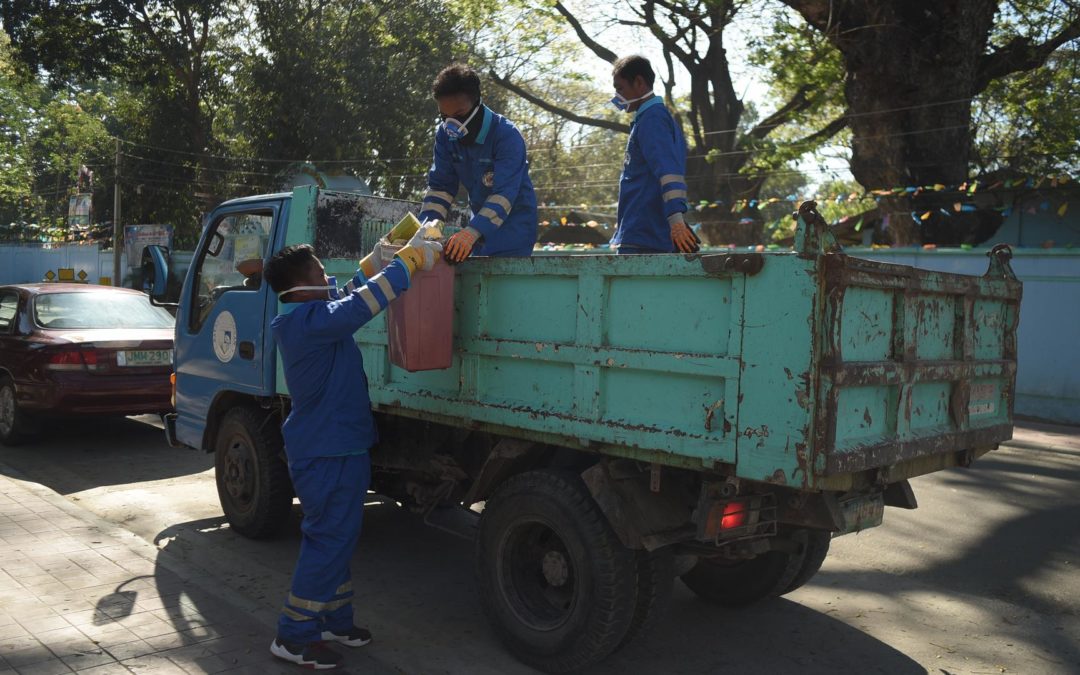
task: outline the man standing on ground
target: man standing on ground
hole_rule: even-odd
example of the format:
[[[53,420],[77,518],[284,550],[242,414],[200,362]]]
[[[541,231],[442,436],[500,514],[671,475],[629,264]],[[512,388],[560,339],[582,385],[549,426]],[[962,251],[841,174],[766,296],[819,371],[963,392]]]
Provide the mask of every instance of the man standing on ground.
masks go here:
[[[461,262],[471,255],[529,257],[536,242],[538,225],[536,196],[529,175],[525,143],[521,134],[510,121],[487,108],[481,101],[480,80],[474,69],[462,64],[453,64],[440,71],[433,84],[433,92],[443,120],[436,132],[433,163],[428,175],[428,187],[420,215],[420,221],[445,220],[460,186],[464,185],[468,193],[472,214],[469,226],[448,239],[444,253],[449,262]]]
[[[613,81],[616,95],[611,101],[618,109],[634,114],[620,182],[616,232],[611,242],[619,254],[668,253],[677,251],[687,253],[699,250],[699,241],[685,222],[684,215],[688,210],[687,187],[685,178],[686,144],[681,130],[659,96],[652,93],[655,75],[650,63],[646,58],[637,55],[620,58],[613,65]]]

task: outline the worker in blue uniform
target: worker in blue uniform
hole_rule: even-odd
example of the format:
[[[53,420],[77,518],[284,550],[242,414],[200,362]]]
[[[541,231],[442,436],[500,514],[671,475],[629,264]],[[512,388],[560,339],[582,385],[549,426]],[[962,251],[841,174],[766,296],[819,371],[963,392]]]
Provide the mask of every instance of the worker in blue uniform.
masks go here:
[[[659,97],[652,93],[655,75],[650,63],[645,57],[635,55],[621,58],[613,65],[613,82],[616,94],[611,103],[620,110],[634,114],[620,181],[616,231],[611,241],[618,253],[668,253],[677,251],[687,253],[699,250],[700,241],[686,223],[684,214],[688,211],[687,186],[685,177],[686,145],[682,131]]]
[[[445,220],[461,184],[468,192],[471,211],[470,224],[448,240],[445,250],[446,259],[454,263],[463,262],[469,255],[496,256],[530,256],[537,238],[538,223],[536,195],[529,174],[525,142],[521,134],[509,120],[493,112],[482,103],[479,78],[474,70],[464,64],[452,64],[441,71],[433,82],[433,92],[443,120],[436,132],[433,163],[428,175],[428,185],[420,215],[420,221]]]
[[[377,440],[362,357],[352,335],[409,287],[413,272],[432,269],[443,248],[430,228],[422,228],[387,267],[367,280],[359,270],[342,296],[309,245],[290,246],[277,253],[265,266],[264,277],[284,305],[271,324],[293,405],[282,427],[290,476],[303,510],[302,541],[290,591],[279,618],[277,635],[270,648],[274,656],[309,668],[328,669],[341,665],[341,655],[324,645],[332,641],[356,648],[371,641],[371,633],[354,625],[350,563],[361,529],[363,507],[371,476],[369,449]]]

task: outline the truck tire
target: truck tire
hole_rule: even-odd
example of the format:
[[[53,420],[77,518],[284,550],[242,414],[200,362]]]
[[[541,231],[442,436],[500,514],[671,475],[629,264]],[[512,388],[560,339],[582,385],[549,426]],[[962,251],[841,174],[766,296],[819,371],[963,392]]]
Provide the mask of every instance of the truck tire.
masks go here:
[[[623,546],[577,473],[539,469],[509,478],[487,502],[481,517],[477,542],[475,568],[482,606],[495,631],[519,660],[546,672],[565,672],[578,670],[603,659],[618,648],[632,623],[637,595],[637,561],[635,552]]]
[[[670,549],[661,549],[651,552],[643,549],[636,552],[637,566],[637,598],[630,626],[619,646],[619,649],[646,635],[659,621],[667,611],[674,583],[674,556]]]
[[[35,430],[33,426],[33,421],[19,407],[14,383],[8,376],[0,376],[0,444],[7,446],[17,446],[29,440]]]
[[[783,594],[789,593],[801,587],[811,579],[820,569],[828,553],[831,542],[831,532],[818,530],[804,530],[806,538],[803,562],[794,580],[788,585]]]
[[[743,607],[768,598],[777,597],[785,593],[800,573],[806,552],[790,553],[778,551],[770,551],[748,560],[733,561],[717,557],[710,558],[702,557],[696,566],[680,578],[698,596],[712,603],[731,608]]]
[[[281,457],[283,442],[276,424],[265,424],[267,413],[248,406],[242,406],[230,409],[222,421],[215,440],[215,476],[219,500],[230,526],[241,535],[255,540],[275,535],[287,520],[292,504],[292,489],[287,467]]]

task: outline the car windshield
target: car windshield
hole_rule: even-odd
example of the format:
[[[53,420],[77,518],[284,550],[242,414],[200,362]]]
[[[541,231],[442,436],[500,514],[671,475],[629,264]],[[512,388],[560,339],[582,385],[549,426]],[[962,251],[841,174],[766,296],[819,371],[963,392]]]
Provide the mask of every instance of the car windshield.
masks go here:
[[[124,293],[100,292],[74,292],[70,293],[48,293],[37,296],[34,303],[34,314],[37,324],[45,328],[82,329],[109,329],[124,328],[139,329],[172,328],[175,320],[166,310],[151,305],[146,296]]]

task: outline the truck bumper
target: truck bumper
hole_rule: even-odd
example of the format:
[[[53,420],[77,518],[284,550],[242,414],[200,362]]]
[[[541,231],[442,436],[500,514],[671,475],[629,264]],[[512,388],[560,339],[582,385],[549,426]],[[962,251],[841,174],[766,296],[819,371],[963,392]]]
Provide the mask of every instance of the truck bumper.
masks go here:
[[[186,446],[178,441],[176,435],[176,425],[177,413],[163,413],[161,417],[167,441],[170,446],[174,448],[181,448]]]

